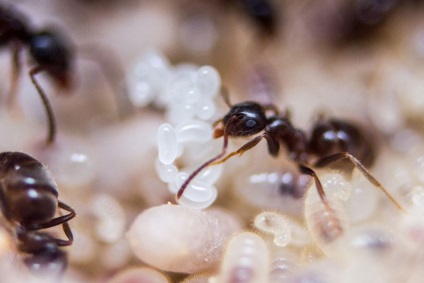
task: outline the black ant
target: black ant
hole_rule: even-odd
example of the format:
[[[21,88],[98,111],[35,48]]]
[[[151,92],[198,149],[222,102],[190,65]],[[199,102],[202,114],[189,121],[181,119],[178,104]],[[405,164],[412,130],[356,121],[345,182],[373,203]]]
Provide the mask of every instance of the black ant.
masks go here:
[[[277,26],[278,14],[274,5],[270,0],[234,0],[231,2],[236,2],[244,12],[249,19],[256,25],[259,30],[259,34],[269,37],[275,37],[277,30]]]
[[[224,99],[230,110],[225,116],[214,124],[214,138],[224,137],[222,152],[202,165],[190,175],[177,192],[176,199],[180,198],[193,178],[208,166],[221,164],[233,156],[240,155],[256,146],[265,137],[270,155],[276,157],[280,150],[280,144],[285,146],[291,159],[297,164],[301,173],[309,175],[313,178],[322,203],[329,208],[327,199],[321,183],[312,167],[320,168],[342,159],[347,159],[373,184],[382,190],[399,209],[404,210],[384,187],[373,177],[361,162],[367,165],[371,164],[374,159],[373,149],[361,131],[355,126],[345,121],[335,119],[321,120],[314,125],[309,141],[304,131],[296,128],[291,124],[288,114],[280,115],[275,105],[262,105],[255,102],[244,102],[233,105],[230,104],[227,92],[222,92]],[[254,135],[262,133],[246,143],[237,150],[225,156],[229,137],[245,137]],[[317,161],[309,165],[311,155],[318,157]],[[274,113],[269,118],[266,114],[267,110]],[[223,127],[216,127],[221,123]]]
[[[0,45],[10,44],[13,52],[13,64],[11,89],[9,95],[9,104],[12,104],[16,90],[21,66],[20,61],[21,51],[25,45],[28,48],[30,55],[37,65],[29,71],[29,75],[40,96],[46,112],[48,120],[48,128],[47,145],[54,142],[56,131],[56,124],[52,108],[46,95],[35,77],[40,72],[45,71],[61,89],[70,89],[70,79],[71,63],[73,59],[73,54],[72,49],[67,40],[66,40],[54,30],[40,30],[34,31],[28,23],[26,18],[13,9],[8,7],[0,6]]]
[[[11,224],[16,225],[16,234],[19,241],[18,250],[29,255],[24,261],[29,270],[35,274],[54,273],[57,275],[63,274],[67,264],[67,257],[65,252],[60,249],[60,247],[71,245],[73,241],[73,235],[68,222],[77,215],[73,208],[58,200],[58,191],[57,186],[51,174],[46,167],[32,157],[24,153],[18,152],[4,152],[0,154],[0,204],[1,210],[4,216]],[[37,231],[59,225],[62,225],[63,230],[68,240],[57,239],[47,233]],[[68,211],[68,215],[54,217],[58,208]]]

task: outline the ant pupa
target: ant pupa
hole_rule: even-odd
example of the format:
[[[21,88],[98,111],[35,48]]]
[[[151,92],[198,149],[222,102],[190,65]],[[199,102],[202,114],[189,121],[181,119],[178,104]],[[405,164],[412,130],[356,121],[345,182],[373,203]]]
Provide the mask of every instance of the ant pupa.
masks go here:
[[[67,263],[67,254],[60,248],[73,244],[73,234],[68,222],[77,215],[70,206],[58,200],[58,191],[56,183],[47,168],[34,158],[24,153],[18,152],[2,152],[0,156],[0,207],[3,214],[9,223],[15,225],[15,232],[19,241],[18,250],[28,255],[24,260],[25,264],[33,274],[49,275],[54,274],[60,276],[65,270]],[[45,232],[38,231],[44,229],[61,225],[68,240],[58,239]],[[68,211],[68,214],[55,217],[58,208]]]
[[[335,119],[319,119],[314,125],[309,139],[304,131],[293,126],[288,113],[281,114],[275,105],[264,105],[249,101],[232,105],[226,92],[222,92],[225,103],[230,107],[230,111],[221,119],[214,123],[214,138],[223,137],[223,145],[220,153],[197,168],[186,180],[181,186],[176,195],[176,201],[180,199],[190,182],[206,167],[223,163],[234,156],[240,155],[253,148],[262,140],[266,140],[269,154],[274,157],[278,155],[281,146],[285,146],[291,160],[295,162],[300,172],[313,177],[322,204],[331,209],[322,185],[316,173],[313,168],[322,168],[340,160],[347,159],[374,185],[380,189],[400,210],[404,210],[391,194],[377,181],[365,167],[373,162],[375,157],[374,150],[370,142],[358,127],[346,121]],[[229,137],[247,137],[257,135],[237,150],[226,155]],[[313,156],[318,158],[315,162],[311,162]],[[270,112],[270,116],[266,115]]]

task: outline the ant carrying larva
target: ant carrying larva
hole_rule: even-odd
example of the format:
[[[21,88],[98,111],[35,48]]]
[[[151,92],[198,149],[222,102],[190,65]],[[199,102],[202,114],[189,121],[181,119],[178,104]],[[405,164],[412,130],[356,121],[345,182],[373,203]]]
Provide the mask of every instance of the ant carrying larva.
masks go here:
[[[348,122],[336,119],[319,119],[313,127],[311,136],[308,140],[305,132],[292,126],[288,113],[282,116],[274,105],[262,105],[255,102],[244,102],[232,105],[226,91],[222,91],[223,98],[230,110],[225,116],[214,124],[214,138],[224,137],[221,153],[207,161],[195,170],[185,181],[181,186],[176,195],[176,200],[179,200],[190,183],[201,171],[207,167],[223,163],[233,156],[240,155],[253,148],[264,138],[267,142],[269,154],[276,157],[280,150],[281,145],[285,146],[291,159],[296,163],[301,173],[311,176],[314,180],[321,202],[326,208],[331,209],[322,185],[316,173],[312,168],[321,168],[342,159],[348,159],[370,182],[381,190],[400,210],[405,211],[394,198],[368,171],[363,164],[370,165],[374,160],[374,149],[359,128]],[[226,155],[229,137],[248,137],[256,134],[260,134],[246,143],[237,150]],[[315,156],[319,159],[310,165],[311,156]],[[267,116],[267,112],[271,112],[272,116]]]

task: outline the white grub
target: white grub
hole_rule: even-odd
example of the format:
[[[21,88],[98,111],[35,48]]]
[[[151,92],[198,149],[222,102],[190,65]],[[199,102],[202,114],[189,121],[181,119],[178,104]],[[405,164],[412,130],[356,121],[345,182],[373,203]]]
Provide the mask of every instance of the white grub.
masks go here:
[[[237,229],[233,227],[233,217],[228,222],[226,217],[217,217],[212,213],[175,205],[168,204],[147,209],[138,216],[127,233],[127,237],[134,253],[138,258],[151,265],[162,270],[185,273],[192,273],[204,271],[212,269],[216,264],[220,257],[226,241],[230,234],[234,233]]]
[[[334,259],[335,255],[343,264],[343,271],[341,282],[406,282],[405,278],[408,272],[411,258],[410,254],[411,250],[411,244],[404,240],[402,235],[394,233],[391,227],[385,224],[374,222],[372,223],[368,222],[363,224],[352,227],[346,231],[344,235],[338,243],[337,254],[332,255]],[[392,226],[398,226],[394,222]]]
[[[307,226],[313,238],[321,249],[328,251],[329,244],[335,241],[341,237],[347,227],[347,220],[341,201],[333,194],[337,189],[336,183],[325,181],[328,180],[333,180],[334,173],[330,173],[329,175],[325,174],[319,178],[324,181],[323,183],[323,188],[326,194],[327,203],[322,202],[316,189],[315,183],[309,188],[305,198],[305,218]],[[325,190],[329,184],[331,185],[330,191]],[[341,184],[345,184],[343,181]]]
[[[95,230],[95,234],[99,240],[108,243],[112,243],[116,242],[123,237],[125,231],[126,223],[125,214],[124,210],[122,206],[117,199],[108,194],[104,193],[101,193],[94,195],[88,205],[91,209],[91,213],[96,219],[94,226]]]
[[[288,278],[292,277],[299,269],[299,261],[298,256],[294,253],[286,249],[271,249],[271,261],[269,275],[269,282],[272,283],[286,282]]]
[[[122,271],[117,274],[112,278],[105,282],[110,283],[166,283],[170,282],[166,276],[159,272],[151,268],[144,267],[140,268],[129,268]]]
[[[232,283],[236,282],[251,283],[259,283],[268,282],[269,274],[269,252],[265,242],[262,238],[255,234],[250,232],[242,232],[231,239],[226,248],[226,250],[221,263],[220,271],[216,278],[216,282],[223,283]]]
[[[284,281],[282,282],[295,283],[301,282],[320,283],[337,283],[344,282],[340,280],[343,266],[340,263],[328,258],[325,258],[320,260],[313,262],[300,268],[297,272]]]
[[[351,185],[352,189],[350,197],[345,203],[344,207],[347,215],[351,224],[352,224],[368,220],[376,213],[378,206],[380,200],[383,195],[381,191],[371,183],[369,181],[360,171],[355,168],[352,174],[352,180]]]
[[[179,283],[213,283],[214,277],[212,277],[212,275],[207,273],[205,274],[201,273],[203,274],[196,274],[189,276],[181,282]]]
[[[303,197],[310,180],[309,176],[299,174],[295,169],[290,169],[290,164],[282,165],[272,159],[266,151],[266,148],[259,148],[242,156],[243,160],[252,157],[250,164],[248,160],[243,162],[248,164],[248,167],[237,171],[236,177],[233,183],[233,191],[236,198],[246,204],[262,209],[271,209],[277,212],[285,213],[294,216],[300,217],[303,212]],[[256,162],[253,160],[263,160],[266,156],[266,165],[262,162]]]
[[[265,211],[257,215],[254,220],[254,226],[259,230],[266,233],[270,234],[274,236],[274,243],[276,246],[283,247],[290,245],[301,247],[306,245],[310,243],[311,239],[307,230],[305,227],[292,218],[286,215],[281,214],[274,212]]]

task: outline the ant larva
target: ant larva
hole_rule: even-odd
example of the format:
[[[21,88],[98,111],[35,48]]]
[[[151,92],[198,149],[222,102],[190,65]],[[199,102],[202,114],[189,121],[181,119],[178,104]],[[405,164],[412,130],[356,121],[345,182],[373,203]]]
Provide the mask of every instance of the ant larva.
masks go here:
[[[255,102],[243,102],[231,106],[227,92],[222,90],[223,98],[230,110],[223,118],[214,123],[214,138],[223,137],[222,152],[203,164],[188,177],[177,192],[176,199],[178,201],[191,181],[206,167],[223,163],[233,156],[240,155],[256,146],[264,137],[267,142],[269,154],[276,157],[280,150],[281,145],[285,146],[291,159],[296,163],[301,173],[311,176],[314,180],[321,202],[330,209],[329,203],[318,176],[312,168],[320,168],[342,159],[347,159],[374,185],[380,189],[400,210],[405,211],[393,197],[371,174],[363,164],[370,165],[374,158],[373,150],[366,138],[356,126],[345,121],[334,119],[320,119],[314,126],[309,141],[304,131],[294,127],[291,123],[288,113],[282,116],[274,105],[262,105]],[[235,151],[225,156],[229,137],[246,137],[259,134]],[[311,156],[315,156],[319,159],[310,165]],[[272,112],[271,116],[267,117],[266,112]],[[222,123],[222,127],[217,126]]]
[[[48,123],[48,129],[47,144],[53,143],[56,135],[56,124],[52,108],[48,99],[44,91],[38,82],[35,76],[39,73],[45,71],[52,80],[62,89],[70,89],[70,77],[71,63],[73,59],[73,53],[69,44],[62,36],[62,35],[51,29],[41,30],[33,30],[25,17],[13,9],[8,7],[0,6],[0,45],[11,45],[13,56],[11,84],[8,100],[9,105],[13,104],[21,66],[20,58],[22,49],[26,46],[32,59],[33,59],[37,66],[30,68],[29,75],[41,99],[47,115]]]
[[[54,273],[61,275],[66,267],[67,261],[66,253],[59,248],[71,245],[73,241],[73,235],[68,222],[77,215],[73,208],[58,200],[58,191],[57,186],[51,174],[45,166],[32,157],[24,153],[18,152],[4,152],[0,154],[0,204],[1,210],[4,216],[10,224],[16,225],[16,234],[19,241],[18,250],[29,255],[24,261],[29,270],[35,274]],[[37,231],[59,225],[62,225],[63,230],[68,240],[58,239],[47,233]],[[58,208],[68,211],[68,214],[54,217]]]

